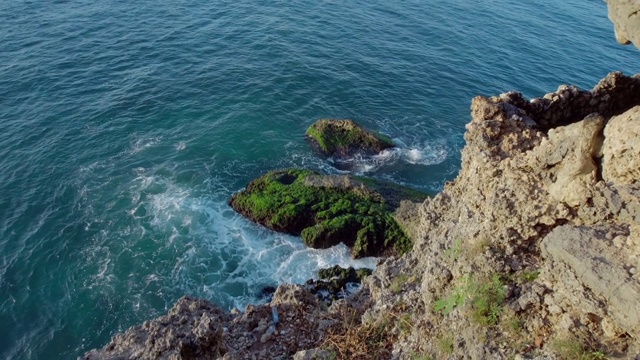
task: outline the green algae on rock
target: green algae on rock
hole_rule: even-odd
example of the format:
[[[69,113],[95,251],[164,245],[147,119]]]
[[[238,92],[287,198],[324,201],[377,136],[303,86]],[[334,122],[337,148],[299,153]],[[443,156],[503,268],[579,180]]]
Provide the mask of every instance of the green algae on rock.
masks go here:
[[[342,283],[346,283],[350,282],[355,283],[360,283],[363,278],[372,274],[373,270],[365,268],[356,269],[352,267],[344,268],[338,265],[328,268],[318,269],[318,277],[323,280],[328,280],[337,279]]]
[[[357,269],[351,267],[347,268],[343,268],[336,264],[335,266],[318,270],[318,280],[311,279],[306,282],[307,289],[319,299],[329,304],[338,299],[341,299],[350,295],[358,288],[361,283],[363,278],[372,274],[373,270],[365,268]]]
[[[331,156],[347,157],[357,153],[372,154],[377,154],[383,150],[394,146],[389,138],[381,134],[367,130],[351,120],[324,119],[320,119],[313,124],[307,129],[306,134],[324,155]]]
[[[233,195],[229,203],[232,208],[251,220],[274,230],[302,237],[303,242],[308,246],[314,248],[328,248],[342,242],[351,249],[351,255],[355,258],[370,256],[385,256],[403,254],[411,249],[412,243],[395,220],[382,195],[347,176],[322,175],[309,170],[289,169],[272,171],[251,181],[245,189]]]

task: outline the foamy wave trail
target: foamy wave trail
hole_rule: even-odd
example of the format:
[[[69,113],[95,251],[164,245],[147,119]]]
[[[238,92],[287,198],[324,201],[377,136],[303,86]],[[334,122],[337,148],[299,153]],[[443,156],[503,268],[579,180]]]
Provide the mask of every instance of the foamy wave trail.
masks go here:
[[[271,286],[283,283],[303,283],[310,278],[315,278],[318,269],[335,265],[374,268],[376,259],[372,258],[354,260],[349,257],[349,250],[345,245],[339,245],[329,249],[319,250],[306,248],[299,237],[276,233],[248,221],[229,209],[226,203],[210,202],[200,209],[206,214],[206,221],[192,228],[194,236],[202,240],[196,243],[191,251],[186,252],[174,269],[177,286],[187,293],[196,293],[226,306],[242,309],[248,304],[258,302],[260,291],[266,286]]]
[[[327,160],[340,170],[348,170],[357,174],[364,174],[373,172],[383,167],[392,166],[398,164],[422,165],[426,166],[439,164],[445,161],[448,155],[447,147],[444,141],[429,143],[407,145],[399,139],[394,139],[393,141],[396,147],[384,150],[378,154],[372,156],[368,156],[360,154],[344,159],[330,158]]]
[[[350,259],[348,248],[342,244],[332,248],[320,250],[306,248],[299,237],[274,232],[253,223],[234,212],[226,203],[227,192],[222,190],[211,193],[176,183],[170,170],[135,168],[135,176],[115,203],[128,203],[124,212],[128,218],[113,224],[109,231],[103,231],[96,235],[93,245],[85,250],[84,269],[88,276],[85,286],[94,290],[111,304],[116,293],[124,292],[131,295],[121,305],[136,313],[148,313],[157,307],[159,300],[169,306],[169,299],[186,294],[206,298],[225,308],[243,309],[247,304],[260,302],[260,292],[265,287],[285,283],[302,283],[311,278],[315,278],[318,269],[335,265],[375,268],[376,258]]]

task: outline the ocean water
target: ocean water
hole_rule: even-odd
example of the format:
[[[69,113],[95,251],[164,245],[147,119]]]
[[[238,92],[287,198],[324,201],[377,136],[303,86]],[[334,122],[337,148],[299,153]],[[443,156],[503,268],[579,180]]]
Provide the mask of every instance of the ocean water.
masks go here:
[[[376,259],[350,260],[344,246],[322,251],[305,249],[299,238],[270,232],[239,217],[225,203],[252,178],[270,169],[297,166],[338,174],[329,161],[315,157],[304,140],[304,131],[314,120],[325,117],[350,118],[392,137],[399,149],[356,162],[352,171],[434,192],[456,176],[471,97],[515,90],[537,97],[565,82],[589,89],[609,71],[638,72],[639,51],[617,45],[602,0],[582,0],[519,2],[502,0],[362,1],[169,1],[0,0],[0,335],[0,359],[73,359],[91,348],[103,346],[114,333],[162,314],[183,294],[206,298],[227,309],[257,302],[260,287],[285,282],[304,282],[320,267],[337,264],[373,267]]]

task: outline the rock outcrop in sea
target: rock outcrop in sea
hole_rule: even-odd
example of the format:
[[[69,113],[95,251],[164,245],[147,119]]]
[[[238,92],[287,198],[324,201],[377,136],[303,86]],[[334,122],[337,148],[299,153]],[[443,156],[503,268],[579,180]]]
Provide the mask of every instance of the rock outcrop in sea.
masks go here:
[[[402,200],[413,201],[421,201],[426,198],[426,194],[399,186],[389,185],[366,178],[355,179],[347,176],[323,175],[312,171],[300,169],[274,170],[253,180],[241,191],[233,195],[229,203],[233,209],[255,222],[274,230],[302,237],[303,242],[309,247],[323,249],[334,246],[342,242],[350,248],[352,257],[401,255],[411,250],[411,241],[399,224],[407,224],[403,216],[394,220],[393,212],[400,207]]]
[[[325,155],[340,158],[344,158],[353,156],[357,154],[368,155],[375,155],[388,148],[395,147],[389,138],[381,134],[368,130],[351,120],[327,119],[321,119],[312,124],[306,131],[306,135],[317,148]]]

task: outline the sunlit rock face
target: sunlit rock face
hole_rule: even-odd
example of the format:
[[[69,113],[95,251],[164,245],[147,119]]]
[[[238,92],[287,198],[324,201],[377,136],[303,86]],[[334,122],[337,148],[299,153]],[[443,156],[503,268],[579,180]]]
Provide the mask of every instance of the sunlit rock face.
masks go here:
[[[616,40],[622,44],[628,44],[633,43],[636,47],[640,49],[640,0],[605,0],[608,6],[609,18],[613,23],[615,32]]]

